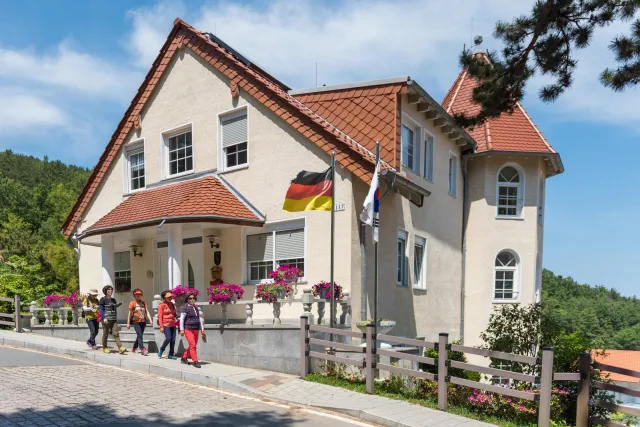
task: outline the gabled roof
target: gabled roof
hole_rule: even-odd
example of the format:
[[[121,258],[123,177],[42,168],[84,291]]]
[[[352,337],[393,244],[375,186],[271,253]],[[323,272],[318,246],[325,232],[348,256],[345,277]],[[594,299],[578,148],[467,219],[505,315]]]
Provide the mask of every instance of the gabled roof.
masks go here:
[[[260,226],[264,224],[265,217],[243,201],[235,190],[216,176],[205,176],[135,193],[83,232],[78,238],[122,230],[157,225],[164,221],[168,223],[176,221],[185,222],[210,222]]]
[[[477,141],[477,152],[496,151],[550,154],[557,160],[556,172],[562,172],[563,168],[558,154],[545,138],[521,104],[517,103],[513,113],[509,114],[505,113],[498,117],[490,119],[481,125],[468,130],[472,137]],[[467,115],[476,115],[480,110],[480,106],[473,101],[473,90],[478,86],[478,82],[463,69],[443,99],[442,105],[449,114],[463,113]],[[476,54],[485,57],[484,54]]]
[[[640,350],[607,350],[604,356],[601,355],[601,351],[595,350],[591,353],[595,361],[607,365],[613,366],[629,370],[640,372]],[[613,381],[627,382],[640,383],[640,378],[630,376],[616,373],[608,372],[608,378]],[[608,371],[602,371],[606,373]]]
[[[63,225],[63,233],[67,238],[74,232],[113,162],[117,157],[124,142],[131,131],[139,126],[140,115],[156,86],[162,77],[175,53],[182,47],[189,48],[230,80],[231,89],[238,88],[254,98],[327,153],[335,151],[337,163],[357,177],[369,183],[374,169],[375,154],[347,135],[296,98],[287,93],[288,88],[279,82],[273,80],[259,68],[245,59],[239,58],[208,34],[197,30],[180,19],[176,19],[173,28],[161,50],[113,135],[88,181]],[[383,163],[382,170],[396,170],[387,163]]]

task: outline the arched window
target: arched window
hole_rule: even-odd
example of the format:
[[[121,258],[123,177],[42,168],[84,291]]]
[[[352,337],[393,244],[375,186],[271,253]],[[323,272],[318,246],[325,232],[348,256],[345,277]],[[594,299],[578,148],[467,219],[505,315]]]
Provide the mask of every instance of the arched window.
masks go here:
[[[497,215],[500,217],[520,217],[522,196],[521,183],[523,182],[523,178],[518,170],[512,166],[506,166],[499,171],[498,178],[497,205]]]
[[[511,300],[516,299],[518,293],[517,288],[517,283],[519,263],[515,254],[510,251],[502,251],[497,256],[495,260],[494,275],[494,300]]]

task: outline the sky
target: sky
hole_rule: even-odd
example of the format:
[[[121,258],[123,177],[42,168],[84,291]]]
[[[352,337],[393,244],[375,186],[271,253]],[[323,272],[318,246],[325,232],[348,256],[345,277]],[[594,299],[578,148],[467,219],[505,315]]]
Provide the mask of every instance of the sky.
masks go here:
[[[0,148],[93,168],[178,16],[201,30],[210,31],[293,88],[316,87],[316,83],[328,85],[396,76],[411,76],[436,99],[442,99],[459,72],[458,56],[464,45],[470,46],[474,35],[483,35],[483,49],[500,48],[500,43],[491,37],[495,23],[528,12],[534,0],[360,0],[243,2],[221,1],[170,1],[126,0],[71,2],[60,0],[0,1]],[[628,32],[628,23],[619,23],[597,31],[589,48],[578,52],[579,65],[572,88],[553,104],[542,103],[535,94],[546,79],[537,76],[527,90],[524,106],[555,149],[561,154],[566,172],[548,180],[543,267],[583,283],[613,287],[624,295],[640,295],[640,281],[633,265],[640,260],[640,228],[638,224],[640,175],[635,170],[634,144],[640,139],[640,87],[617,94],[601,86],[597,77],[605,67],[614,65],[614,57],[607,47],[614,35]]]

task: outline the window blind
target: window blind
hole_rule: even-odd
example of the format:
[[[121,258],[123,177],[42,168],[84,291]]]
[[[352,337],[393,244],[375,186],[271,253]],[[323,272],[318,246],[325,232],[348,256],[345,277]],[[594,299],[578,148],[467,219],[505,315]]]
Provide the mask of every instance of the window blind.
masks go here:
[[[299,258],[304,258],[304,229],[296,229],[294,230],[280,231],[276,233],[276,260]]]
[[[222,120],[222,131],[223,147],[226,148],[230,146],[245,142],[247,142],[247,115],[245,114],[240,116],[228,119]]]
[[[273,261],[273,233],[267,233],[265,234],[247,235],[247,262],[264,261]]]
[[[127,271],[131,269],[130,264],[130,254],[127,250],[127,252],[122,252],[114,253],[114,271]]]

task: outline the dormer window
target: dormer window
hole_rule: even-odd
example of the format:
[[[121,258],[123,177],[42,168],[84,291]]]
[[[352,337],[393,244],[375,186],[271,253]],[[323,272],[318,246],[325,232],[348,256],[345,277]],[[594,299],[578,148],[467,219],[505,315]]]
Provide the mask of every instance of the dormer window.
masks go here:
[[[522,190],[521,186],[523,178],[518,170],[512,166],[506,166],[501,169],[498,175],[497,190],[497,217],[520,217],[522,204]]]

